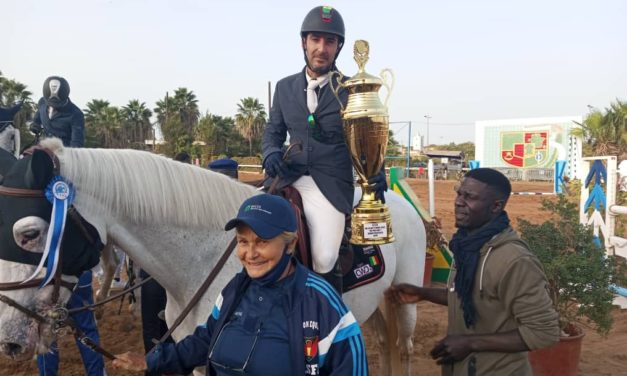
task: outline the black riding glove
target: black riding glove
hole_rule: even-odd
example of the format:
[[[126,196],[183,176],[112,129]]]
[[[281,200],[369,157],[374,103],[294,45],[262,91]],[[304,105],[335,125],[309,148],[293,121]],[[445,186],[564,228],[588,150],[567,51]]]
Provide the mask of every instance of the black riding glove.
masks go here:
[[[385,172],[385,168],[382,168],[378,174],[373,176],[368,179],[368,184],[372,187],[375,192],[375,199],[379,199],[382,203],[386,203],[385,202],[384,192],[388,189]]]
[[[277,175],[282,178],[286,176],[288,172],[289,168],[283,160],[280,152],[274,152],[266,157],[264,161],[263,166],[265,170],[267,175],[273,178],[277,176]]]
[[[33,134],[37,135],[41,133],[42,129],[42,125],[34,122],[31,122],[29,129]]]

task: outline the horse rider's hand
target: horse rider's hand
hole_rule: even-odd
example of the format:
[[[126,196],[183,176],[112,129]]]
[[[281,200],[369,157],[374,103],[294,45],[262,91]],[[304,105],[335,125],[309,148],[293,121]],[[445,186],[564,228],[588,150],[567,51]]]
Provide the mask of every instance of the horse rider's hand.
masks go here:
[[[385,170],[383,167],[379,173],[379,174],[373,176],[368,179],[368,183],[373,189],[375,193],[375,199],[379,199],[382,203],[386,203],[385,202],[384,192],[387,191],[388,187],[385,174]]]
[[[42,130],[42,125],[34,122],[31,122],[29,126],[29,129],[33,134],[38,135]]]
[[[385,297],[389,300],[398,304],[409,304],[416,303],[422,299],[420,292],[420,287],[413,285],[404,283],[402,284],[394,285],[389,287],[385,292]]]
[[[437,360],[436,364],[449,364],[466,358],[472,351],[472,337],[465,335],[448,335],[448,336],[436,343],[430,353],[431,357],[435,360]]]
[[[147,364],[144,355],[136,353],[131,352],[127,352],[122,354],[116,355],[116,359],[113,360],[112,364],[114,368],[127,370],[132,371],[143,371],[147,370]]]
[[[267,175],[273,178],[277,176],[283,178],[288,174],[289,168],[283,160],[280,152],[274,152],[266,157],[263,163],[263,166],[265,170]]]

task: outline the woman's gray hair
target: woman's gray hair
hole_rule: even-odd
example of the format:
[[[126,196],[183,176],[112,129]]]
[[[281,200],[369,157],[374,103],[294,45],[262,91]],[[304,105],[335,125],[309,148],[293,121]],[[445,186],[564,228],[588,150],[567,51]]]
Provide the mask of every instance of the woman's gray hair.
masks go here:
[[[287,244],[291,242],[298,237],[297,232],[293,232],[285,231],[278,235],[284,240],[285,244]]]

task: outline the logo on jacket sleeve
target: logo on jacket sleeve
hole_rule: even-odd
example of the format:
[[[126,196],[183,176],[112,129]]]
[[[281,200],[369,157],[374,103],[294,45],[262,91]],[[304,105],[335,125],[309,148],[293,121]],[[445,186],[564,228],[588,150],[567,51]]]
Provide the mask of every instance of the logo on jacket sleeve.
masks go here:
[[[307,362],[311,362],[317,355],[318,351],[318,336],[314,336],[316,337],[305,337],[304,352],[305,357]]]

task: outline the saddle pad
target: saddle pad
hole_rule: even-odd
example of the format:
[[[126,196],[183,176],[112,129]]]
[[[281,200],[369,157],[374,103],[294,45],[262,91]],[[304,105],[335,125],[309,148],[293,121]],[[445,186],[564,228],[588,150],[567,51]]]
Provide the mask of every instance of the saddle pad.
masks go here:
[[[343,267],[343,291],[346,292],[350,290],[375,281],[382,277],[385,271],[385,265],[381,250],[378,245],[369,245],[363,246],[350,244],[352,251],[352,264],[349,264],[348,270]]]

